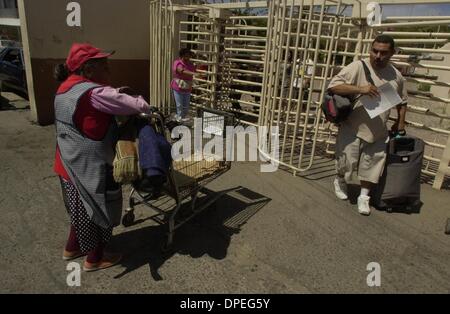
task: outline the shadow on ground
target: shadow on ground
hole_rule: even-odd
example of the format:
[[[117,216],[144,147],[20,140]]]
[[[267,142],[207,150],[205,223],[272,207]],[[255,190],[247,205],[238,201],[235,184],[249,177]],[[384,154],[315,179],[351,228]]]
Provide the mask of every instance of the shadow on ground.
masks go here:
[[[157,281],[164,278],[158,273],[162,265],[175,254],[189,255],[193,258],[200,258],[206,254],[213,258],[220,260],[225,258],[233,235],[239,233],[244,224],[271,200],[246,188],[241,187],[224,195],[212,206],[201,213],[176,231],[174,244],[172,250],[166,254],[161,251],[161,246],[166,239],[167,225],[152,225],[119,234],[113,238],[112,246],[124,251],[125,256],[121,265],[126,269],[114,278],[120,278],[133,271],[145,265],[149,266],[152,278]],[[136,225],[143,222],[149,218],[137,221]],[[146,210],[146,208],[137,207],[137,210]]]

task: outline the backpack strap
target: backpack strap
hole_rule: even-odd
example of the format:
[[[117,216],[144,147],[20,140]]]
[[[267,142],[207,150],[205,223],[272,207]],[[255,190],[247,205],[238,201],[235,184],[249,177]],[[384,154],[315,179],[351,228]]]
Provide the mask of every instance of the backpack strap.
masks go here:
[[[376,86],[371,76],[370,70],[369,69],[366,63],[362,60],[361,61],[361,62],[363,66],[366,78],[369,83],[375,86]]]

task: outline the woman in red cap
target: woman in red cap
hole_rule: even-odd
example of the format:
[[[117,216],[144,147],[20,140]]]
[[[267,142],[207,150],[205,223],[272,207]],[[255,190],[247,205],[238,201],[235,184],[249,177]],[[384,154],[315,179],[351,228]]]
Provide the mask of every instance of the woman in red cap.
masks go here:
[[[57,145],[54,169],[60,178],[64,201],[70,217],[71,225],[68,239],[63,255],[64,261],[87,255],[84,265],[84,271],[92,271],[106,268],[117,264],[121,259],[121,254],[106,253],[104,250],[112,235],[112,229],[120,223],[122,204],[122,188],[114,182],[112,174],[112,164],[114,156],[114,148],[117,141],[117,127],[114,115],[132,115],[140,113],[149,113],[151,109],[148,103],[141,97],[134,97],[108,86],[109,74],[107,58],[113,53],[103,52],[89,44],[74,44],[71,48],[65,64],[58,65],[55,69],[55,78],[61,82],[55,97],[55,117]]]

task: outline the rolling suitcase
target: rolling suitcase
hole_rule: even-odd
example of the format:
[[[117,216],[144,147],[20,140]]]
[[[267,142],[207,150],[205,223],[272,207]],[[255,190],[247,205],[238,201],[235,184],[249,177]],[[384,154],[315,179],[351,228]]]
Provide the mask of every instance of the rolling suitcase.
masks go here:
[[[413,207],[420,205],[420,179],[424,149],[424,143],[421,139],[411,136],[404,136],[390,139],[387,151],[387,158],[384,171],[379,183],[373,190],[371,200],[373,205],[380,209],[385,209],[391,213],[394,209],[401,208],[411,209]]]

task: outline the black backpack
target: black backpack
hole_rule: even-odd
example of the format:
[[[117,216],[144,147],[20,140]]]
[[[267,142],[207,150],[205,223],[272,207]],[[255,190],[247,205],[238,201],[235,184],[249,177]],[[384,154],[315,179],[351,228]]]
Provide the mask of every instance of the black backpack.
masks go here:
[[[323,112],[326,120],[332,123],[339,123],[345,121],[353,110],[353,106],[355,101],[347,96],[342,96],[328,92],[324,96],[321,106]],[[372,78],[371,79],[370,71],[365,62],[361,60],[367,80],[373,85],[375,85]]]

